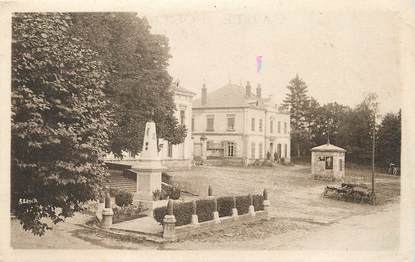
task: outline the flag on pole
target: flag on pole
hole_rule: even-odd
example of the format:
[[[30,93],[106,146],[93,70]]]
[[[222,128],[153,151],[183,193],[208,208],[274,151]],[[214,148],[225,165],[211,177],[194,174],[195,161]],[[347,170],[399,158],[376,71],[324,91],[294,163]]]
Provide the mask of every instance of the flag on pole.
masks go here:
[[[262,56],[258,56],[256,57],[257,71],[258,73],[261,72],[262,68]]]

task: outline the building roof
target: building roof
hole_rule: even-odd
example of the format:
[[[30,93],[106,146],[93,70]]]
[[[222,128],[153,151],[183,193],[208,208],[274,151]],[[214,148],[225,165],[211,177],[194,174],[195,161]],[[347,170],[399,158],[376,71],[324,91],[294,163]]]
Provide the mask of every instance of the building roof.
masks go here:
[[[192,97],[196,95],[196,93],[195,93],[180,86],[181,85],[174,84],[172,88],[173,88],[173,92],[177,94],[180,94],[190,96]]]
[[[258,99],[253,93],[249,98],[246,94],[245,87],[233,84],[228,84],[212,92],[208,93],[207,98],[207,104],[202,106],[201,97],[193,101],[193,108],[219,107],[248,107],[252,105],[252,103],[256,103]]]
[[[311,151],[316,152],[346,152],[346,150],[342,148],[328,143],[328,144],[321,145],[313,148],[312,147]]]

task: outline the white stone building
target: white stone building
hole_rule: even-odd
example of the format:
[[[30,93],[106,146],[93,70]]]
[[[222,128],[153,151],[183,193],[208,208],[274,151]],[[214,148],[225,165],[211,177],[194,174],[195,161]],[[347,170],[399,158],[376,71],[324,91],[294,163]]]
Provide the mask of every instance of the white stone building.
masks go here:
[[[159,154],[162,160],[162,163],[170,169],[174,169],[189,168],[192,166],[193,156],[193,146],[191,125],[192,113],[192,99],[196,94],[177,85],[174,88],[174,99],[176,107],[175,117],[178,119],[179,123],[187,127],[187,134],[184,142],[180,144],[176,145],[169,144],[168,142],[161,139],[159,142],[160,150]]]
[[[193,102],[192,130],[194,145],[194,154],[195,158],[208,159],[220,159],[236,163],[249,164],[258,159],[262,160],[267,158],[267,153],[271,153],[271,159],[277,156],[287,162],[290,162],[290,117],[289,113],[280,110],[271,98],[262,98],[260,84],[256,90],[256,94],[252,94],[249,81],[245,87],[229,84],[208,94],[205,85],[203,85],[201,97]]]

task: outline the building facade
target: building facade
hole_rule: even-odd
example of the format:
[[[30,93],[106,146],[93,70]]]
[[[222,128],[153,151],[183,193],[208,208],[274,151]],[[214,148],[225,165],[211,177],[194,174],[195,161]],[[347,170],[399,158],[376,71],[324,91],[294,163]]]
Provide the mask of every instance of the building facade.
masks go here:
[[[263,160],[267,158],[271,160],[278,159],[282,159],[286,162],[290,162],[290,114],[277,107],[271,98],[263,98],[261,93],[262,91],[259,85],[256,89],[256,94],[252,93],[249,81],[245,87],[229,84],[208,94],[206,86],[203,86],[201,97],[193,102],[192,130],[194,145],[194,155],[196,158],[238,160],[243,164],[247,165],[257,160]]]
[[[177,145],[173,145],[162,139],[160,139],[159,144],[160,150],[159,154],[163,164],[170,169],[180,169],[184,168],[188,169],[191,168],[193,161],[193,146],[191,125],[192,117],[192,102],[193,98],[196,94],[179,86],[177,83],[174,88],[174,99],[176,107],[175,116],[181,125],[185,125],[187,129],[187,133],[185,139],[183,143]]]

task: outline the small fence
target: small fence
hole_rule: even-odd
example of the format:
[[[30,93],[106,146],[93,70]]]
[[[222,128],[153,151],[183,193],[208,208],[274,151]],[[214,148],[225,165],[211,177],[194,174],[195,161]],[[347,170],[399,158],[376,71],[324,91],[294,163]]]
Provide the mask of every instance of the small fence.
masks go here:
[[[172,241],[205,231],[209,231],[217,227],[225,225],[233,225],[238,222],[265,219],[269,219],[269,211],[270,205],[266,189],[262,195],[235,196],[233,197],[220,197],[218,198],[211,196],[206,199],[195,200],[191,202],[185,202],[179,203],[169,200],[167,207],[156,208],[154,211],[154,217],[156,221],[163,225],[163,238],[167,240]]]
[[[180,202],[169,199],[167,206],[155,208],[153,212],[154,219],[159,223],[163,225],[163,238],[167,241],[173,241],[180,239],[205,231],[211,231],[223,226],[233,225],[247,221],[264,220],[269,220],[270,202],[268,199],[268,193],[264,189],[263,194],[226,197],[216,197],[212,196],[212,190],[209,185],[208,195],[208,199],[200,199],[189,202]],[[109,193],[107,193],[104,202],[98,203],[97,218],[102,228],[110,228],[113,223],[114,212],[111,206],[111,201]]]

